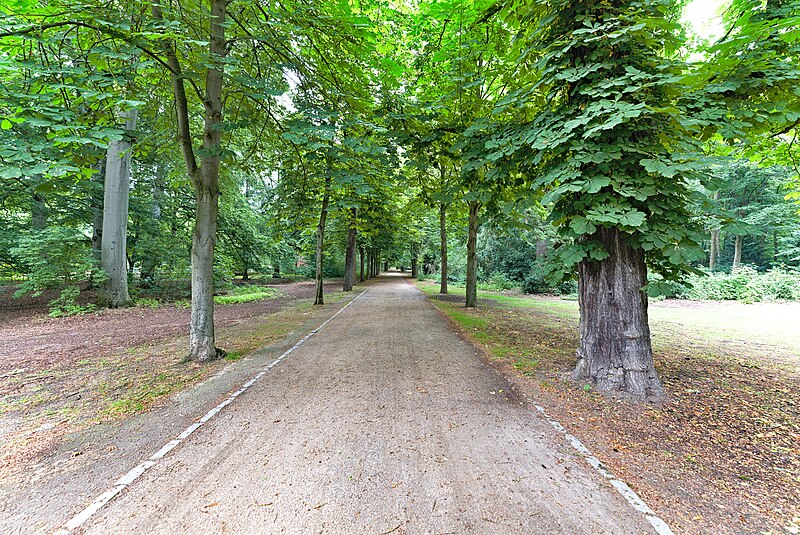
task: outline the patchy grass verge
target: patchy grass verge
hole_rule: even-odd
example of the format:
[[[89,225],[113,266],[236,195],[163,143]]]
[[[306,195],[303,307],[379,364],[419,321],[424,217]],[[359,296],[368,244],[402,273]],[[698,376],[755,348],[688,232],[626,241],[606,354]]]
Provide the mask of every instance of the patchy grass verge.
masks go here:
[[[670,399],[667,403],[642,405],[605,396],[569,381],[578,341],[577,304],[556,299],[480,292],[479,309],[463,309],[463,291],[453,287],[453,294],[439,297],[436,286],[420,282],[416,285],[432,298],[433,303],[463,329],[464,333],[486,349],[487,359],[525,393],[547,408],[569,431],[579,437],[615,473],[627,481],[678,533],[800,533],[800,355],[800,333],[785,326],[781,337],[771,337],[771,332],[788,321],[769,306],[753,305],[740,311],[735,304],[660,303],[650,309],[656,366]],[[721,326],[720,317],[730,319]],[[785,315],[790,311],[778,308]]]

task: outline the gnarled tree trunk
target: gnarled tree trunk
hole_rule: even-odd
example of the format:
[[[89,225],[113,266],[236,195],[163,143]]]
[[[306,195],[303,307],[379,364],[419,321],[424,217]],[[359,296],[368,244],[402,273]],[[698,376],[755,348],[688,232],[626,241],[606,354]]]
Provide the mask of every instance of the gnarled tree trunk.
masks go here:
[[[471,307],[473,308],[477,306],[477,249],[478,218],[480,207],[480,203],[476,201],[471,201],[467,204],[469,208],[468,225],[467,254],[466,277],[466,298],[465,307]]]
[[[111,141],[106,154],[101,245],[101,266],[107,277],[101,286],[99,296],[100,304],[114,308],[130,305],[131,301],[128,288],[127,267],[127,228],[129,204],[130,166],[132,141],[129,137],[116,141]],[[124,114],[125,130],[129,132],[136,128],[137,110],[131,109]]]
[[[643,251],[629,247],[618,229],[600,229],[591,237],[604,245],[611,256],[601,261],[584,261],[579,264],[580,345],[577,354],[577,365],[571,376],[574,380],[596,386],[598,390],[623,392],[642,397],[663,397],[664,393],[654,368],[647,311],[648,303],[646,294],[642,289],[647,283],[647,271]]]
[[[448,257],[447,238],[446,215],[446,205],[442,202],[439,207],[440,239],[441,262],[440,277],[440,287],[439,294],[448,294],[448,283],[447,279],[448,275]]]

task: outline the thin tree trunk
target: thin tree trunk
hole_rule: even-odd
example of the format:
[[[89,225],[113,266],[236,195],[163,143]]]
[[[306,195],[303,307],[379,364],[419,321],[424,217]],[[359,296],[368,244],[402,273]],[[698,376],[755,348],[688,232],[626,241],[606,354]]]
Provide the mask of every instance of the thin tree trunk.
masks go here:
[[[31,230],[44,230],[47,226],[47,209],[44,196],[34,191],[31,195]]]
[[[351,208],[351,219],[348,231],[348,241],[346,250],[345,267],[345,274],[343,288],[344,291],[352,291],[354,285],[356,280],[356,248],[357,230],[356,226],[357,212],[357,208]]]
[[[101,266],[107,277],[101,286],[99,297],[100,303],[111,308],[126,306],[131,303],[128,287],[127,266],[127,229],[129,202],[131,148],[132,144],[130,138],[110,142],[106,157],[106,169],[104,185],[103,214],[101,248]],[[136,129],[137,110],[131,109],[124,114],[125,130],[129,132]]]
[[[210,56],[207,61],[204,126],[203,154],[199,168],[194,152],[190,129],[188,103],[181,66],[176,53],[174,40],[164,39],[163,47],[170,73],[175,101],[177,125],[177,135],[189,176],[194,187],[196,202],[196,218],[192,246],[192,304],[188,359],[206,361],[222,356],[226,353],[216,348],[213,315],[213,266],[217,224],[219,189],[219,174],[221,139],[223,73],[221,62],[227,52],[224,33],[226,0],[210,0],[209,41]],[[154,2],[150,7],[155,20],[163,20],[160,3]]]
[[[448,257],[447,238],[446,215],[447,208],[445,203],[441,203],[439,207],[440,237],[441,262],[440,277],[440,294],[448,294],[448,283],[447,279],[448,275]]]
[[[416,279],[418,276],[418,259],[416,250],[416,246],[413,246],[411,253],[411,276]]]
[[[468,226],[467,253],[466,280],[466,298],[465,307],[473,308],[477,306],[477,249],[478,218],[480,207],[480,203],[476,201],[470,201],[468,205],[469,209]]]
[[[711,231],[711,237],[709,257],[709,270],[714,271],[717,261],[719,249],[719,243],[720,229],[715,229]]]
[[[330,171],[326,174],[320,218],[317,229],[316,254],[315,301],[314,305],[324,305],[323,284],[323,259],[324,235],[327,217],[330,194],[331,176]]]
[[[732,267],[732,271],[737,270],[740,266],[741,262],[742,252],[743,236],[739,235],[735,236],[734,250],[734,254]]]
[[[604,245],[610,256],[602,261],[584,261],[579,264],[580,345],[577,351],[577,363],[572,375],[573,380],[595,386],[598,390],[624,392],[635,396],[661,398],[664,392],[654,368],[648,319],[648,303],[646,294],[642,289],[647,283],[647,271],[643,251],[629,247],[618,229],[600,229],[591,237]]]
[[[365,249],[362,245],[360,248],[359,246],[360,266],[360,276],[359,278],[360,282],[364,282],[366,280],[365,267]]]
[[[161,204],[163,196],[163,186],[157,182],[154,184],[151,202],[151,220],[147,223],[148,227],[149,240],[154,241],[160,236],[160,226],[162,214]],[[149,287],[155,283],[155,271],[160,262],[160,258],[155,247],[151,247],[142,262],[140,278],[140,285],[143,287]]]
[[[719,241],[720,231],[718,228],[711,231],[711,239],[709,257],[709,270],[714,271],[717,261],[719,250]],[[716,202],[720,199],[720,191],[716,191],[713,197]]]
[[[100,265],[101,259],[102,242],[103,220],[103,207],[104,189],[106,168],[105,161],[105,157],[102,157],[94,167],[97,172],[91,177],[92,189],[90,197],[92,216],[92,257],[96,265]]]

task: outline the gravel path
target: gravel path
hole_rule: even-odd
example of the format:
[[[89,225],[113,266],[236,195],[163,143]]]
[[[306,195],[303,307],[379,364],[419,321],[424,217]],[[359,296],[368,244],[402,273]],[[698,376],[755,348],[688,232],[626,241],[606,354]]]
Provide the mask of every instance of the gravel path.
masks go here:
[[[510,392],[510,385],[480,359],[474,348],[460,337],[417,289],[398,276],[384,276],[364,295],[121,494],[78,531],[88,533],[365,533],[378,534],[399,533],[651,533],[649,525],[600,477],[585,465],[541,417]]]

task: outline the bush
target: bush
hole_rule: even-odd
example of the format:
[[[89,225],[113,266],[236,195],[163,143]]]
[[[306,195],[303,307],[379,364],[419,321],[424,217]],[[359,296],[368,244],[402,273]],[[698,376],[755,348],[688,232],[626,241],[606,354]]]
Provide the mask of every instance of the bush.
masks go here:
[[[15,248],[10,251],[27,270],[28,278],[13,295],[17,298],[29,293],[37,297],[47,290],[61,290],[61,295],[50,303],[51,315],[58,316],[78,314],[92,310],[92,307],[79,307],[76,302],[80,292],[78,282],[91,279],[97,282],[104,279],[104,273],[98,269],[92,258],[88,240],[82,233],[72,228],[53,227],[42,230],[35,231],[19,239]]]
[[[734,300],[750,303],[765,300],[800,300],[800,274],[794,272],[777,269],[764,273],[760,273],[750,266],[742,266],[732,273],[712,273],[705,276],[690,276],[687,280],[688,289],[676,296],[696,300]]]

